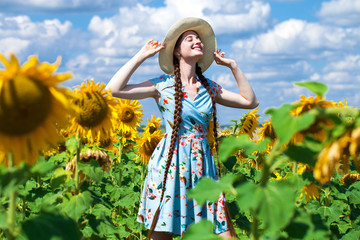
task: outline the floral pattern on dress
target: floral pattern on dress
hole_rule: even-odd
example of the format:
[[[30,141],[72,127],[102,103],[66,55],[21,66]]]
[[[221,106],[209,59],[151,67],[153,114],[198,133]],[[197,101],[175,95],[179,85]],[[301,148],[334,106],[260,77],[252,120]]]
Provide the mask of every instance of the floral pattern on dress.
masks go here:
[[[224,197],[220,195],[218,201],[213,203],[209,202],[201,206],[194,200],[188,198],[187,191],[195,186],[202,177],[209,177],[218,181],[218,173],[207,138],[207,131],[212,114],[213,108],[210,96],[198,80],[198,86],[197,93],[194,99],[189,98],[185,87],[182,88],[183,94],[183,100],[181,116],[182,120],[179,131],[171,164],[169,168],[163,202],[159,203],[162,189],[162,183],[164,176],[165,166],[170,146],[170,142],[172,127],[174,116],[174,76],[164,75],[157,78],[150,80],[158,90],[161,96],[158,106],[163,118],[166,130],[166,133],[155,149],[149,161],[147,175],[145,179],[144,187],[140,201],[139,211],[137,221],[144,223],[145,227],[149,229],[151,225],[156,209],[160,206],[160,211],[158,221],[154,231],[163,231],[171,233],[175,235],[183,235],[190,225],[203,219],[211,220],[214,224],[214,233],[220,233],[227,230],[224,207]],[[214,94],[218,94],[221,87],[213,81],[208,80],[210,87]]]

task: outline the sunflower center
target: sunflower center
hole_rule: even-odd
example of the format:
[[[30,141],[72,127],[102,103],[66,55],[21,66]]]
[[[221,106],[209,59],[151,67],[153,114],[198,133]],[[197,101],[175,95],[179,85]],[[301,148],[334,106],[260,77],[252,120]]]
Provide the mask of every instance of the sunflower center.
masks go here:
[[[95,92],[96,93],[86,93],[81,100],[76,101],[75,104],[79,106],[81,110],[80,111],[78,115],[76,117],[77,122],[82,126],[90,128],[96,126],[102,122],[104,118],[106,118],[108,111],[108,107],[105,100],[99,93]]]
[[[265,135],[264,133],[265,136],[270,138],[271,139],[275,139],[276,137],[274,131],[270,128],[272,127],[267,127],[265,131]]]
[[[100,143],[103,147],[109,147],[112,143],[112,142],[111,138],[104,138],[106,139],[102,139],[101,138]]]
[[[127,123],[131,122],[134,118],[135,114],[133,110],[134,109],[132,109],[128,107],[123,107],[122,109],[122,113],[120,117],[121,121],[125,123]]]
[[[155,126],[150,126],[149,128],[149,132],[150,134],[154,133],[157,129]]]
[[[13,80],[5,81],[0,93],[0,132],[9,135],[21,135],[29,133],[34,130],[40,125],[41,125],[49,114],[51,107],[51,95],[47,87],[33,79],[21,76],[16,76]]]
[[[146,141],[144,144],[144,152],[147,156],[151,156],[158,143],[159,142],[155,139],[153,138],[152,137],[150,141]]]
[[[132,137],[132,132],[131,131],[127,131],[123,133],[124,135],[123,134],[124,138],[129,139]]]

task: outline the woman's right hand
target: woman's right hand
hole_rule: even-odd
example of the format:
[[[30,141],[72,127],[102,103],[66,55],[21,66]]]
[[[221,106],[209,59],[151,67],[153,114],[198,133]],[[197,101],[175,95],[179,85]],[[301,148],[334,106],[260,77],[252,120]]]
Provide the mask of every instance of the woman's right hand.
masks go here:
[[[151,57],[155,55],[155,54],[159,52],[166,47],[165,46],[164,42],[162,45],[161,43],[157,41],[149,40],[142,48],[140,51],[142,56],[146,59]]]

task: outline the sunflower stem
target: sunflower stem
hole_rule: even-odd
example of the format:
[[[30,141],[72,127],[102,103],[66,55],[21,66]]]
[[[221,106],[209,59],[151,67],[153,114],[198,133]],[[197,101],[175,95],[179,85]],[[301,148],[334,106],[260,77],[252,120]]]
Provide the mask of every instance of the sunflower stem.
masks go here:
[[[8,239],[11,240],[15,239],[16,237],[15,227],[16,211],[16,201],[17,189],[13,189],[9,194],[9,206],[8,225],[9,229]],[[8,156],[9,162],[9,166],[10,168],[13,167],[13,157],[12,152],[9,152]]]
[[[133,190],[135,187],[135,182],[136,172],[136,168],[134,168],[133,179]]]
[[[251,227],[251,240],[258,240],[259,238],[259,230],[258,232],[259,221],[256,215],[256,211],[251,210],[250,209],[251,213],[253,219]]]
[[[26,202],[24,198],[22,198],[22,209],[23,217],[23,221],[25,221],[26,215]]]
[[[263,161],[263,165],[262,176],[260,184],[263,187],[265,187],[269,179],[271,172],[271,168],[277,156],[281,154],[282,153],[281,148],[281,146],[278,140],[274,143],[274,144],[273,148],[269,156]]]
[[[119,136],[119,140],[118,155],[118,161],[120,164],[121,160],[123,147],[122,140],[123,136],[122,132]]]
[[[75,194],[78,195],[79,191],[79,176],[78,161],[80,160],[81,144],[81,138],[79,133],[78,137],[78,141],[77,150],[75,161],[75,178],[74,176],[75,184]]]
[[[140,192],[142,192],[144,184],[144,178],[143,180],[144,176],[146,167],[145,165],[146,164],[142,165],[141,177],[140,182],[141,180]],[[140,202],[140,198],[138,201]]]
[[[293,162],[293,174],[295,175],[297,172],[298,166],[297,162]]]
[[[119,178],[118,183],[120,189],[122,185],[122,175],[123,171],[121,158],[122,156],[122,151],[123,147],[122,140],[123,136],[122,132],[119,136],[119,140],[118,155],[118,160],[117,162],[119,166]],[[122,215],[122,208],[123,207],[119,206],[119,212],[120,218]],[[121,198],[121,195],[118,197]]]

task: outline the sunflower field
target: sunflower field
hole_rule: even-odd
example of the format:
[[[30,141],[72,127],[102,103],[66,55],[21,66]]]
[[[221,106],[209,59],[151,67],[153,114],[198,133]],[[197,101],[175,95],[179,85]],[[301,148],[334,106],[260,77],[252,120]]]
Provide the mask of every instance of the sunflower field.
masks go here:
[[[0,53],[0,59],[5,68],[0,69],[0,239],[146,239],[147,230],[136,221],[140,197],[149,159],[164,133],[160,119],[153,116],[144,122],[141,106],[137,101],[113,98],[103,84],[87,80],[73,90],[58,86],[71,77],[71,73],[56,73],[60,59],[53,64],[42,63],[33,55],[21,66],[14,54],[8,59]],[[280,107],[268,109],[266,113],[269,117],[261,123],[257,108],[230,122],[231,127],[218,129],[219,150],[215,157],[221,166],[221,179],[217,182],[204,177],[188,195],[200,204],[216,200],[221,192],[225,193],[235,230],[239,239],[360,239],[360,110],[348,106],[347,102],[333,102],[325,99],[326,85],[316,82],[303,82],[294,84],[308,89],[311,96],[301,96],[298,102],[284,104]],[[189,227],[183,239],[222,239],[213,233],[213,224],[204,220]],[[209,143],[214,145],[214,137],[209,134]]]

